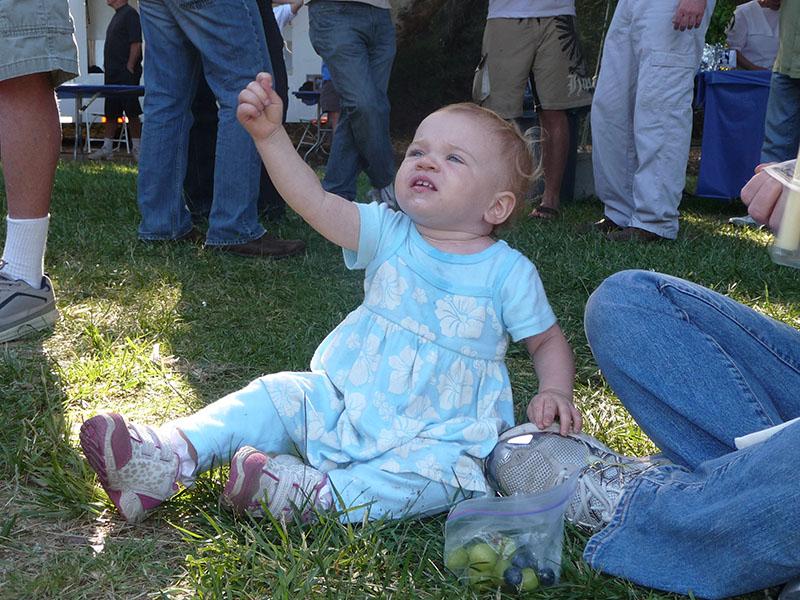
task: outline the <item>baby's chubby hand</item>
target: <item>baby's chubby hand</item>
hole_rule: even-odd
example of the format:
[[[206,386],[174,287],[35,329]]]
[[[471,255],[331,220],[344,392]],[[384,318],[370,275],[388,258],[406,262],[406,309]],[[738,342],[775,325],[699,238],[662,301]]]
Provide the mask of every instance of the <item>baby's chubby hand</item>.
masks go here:
[[[582,425],[582,416],[573,403],[571,395],[558,390],[545,389],[536,394],[527,407],[527,415],[530,421],[536,425],[540,430],[550,426],[557,418],[559,422],[559,431],[561,435],[580,432]]]
[[[270,74],[261,72],[257,75],[256,80],[248,84],[246,88],[240,92],[238,99],[237,118],[242,125],[256,141],[268,139],[282,125],[283,109],[282,101],[272,86],[272,78]]]

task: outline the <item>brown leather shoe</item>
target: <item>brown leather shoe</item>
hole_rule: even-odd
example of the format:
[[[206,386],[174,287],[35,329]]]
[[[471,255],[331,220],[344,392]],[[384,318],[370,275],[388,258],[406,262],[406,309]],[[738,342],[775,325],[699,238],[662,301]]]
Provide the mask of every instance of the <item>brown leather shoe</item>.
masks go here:
[[[275,258],[276,259],[289,257],[302,253],[306,245],[304,241],[300,240],[283,240],[269,234],[265,233],[262,237],[242,244],[224,245],[218,245],[206,246],[212,249],[240,256],[253,257]]]
[[[578,232],[583,234],[596,233],[607,234],[612,232],[621,230],[622,227],[609,219],[605,217],[596,222],[585,224],[579,227]]]
[[[640,228],[632,227],[626,227],[615,231],[609,232],[604,236],[610,241],[622,241],[645,242],[654,242],[668,239],[651,232]]]

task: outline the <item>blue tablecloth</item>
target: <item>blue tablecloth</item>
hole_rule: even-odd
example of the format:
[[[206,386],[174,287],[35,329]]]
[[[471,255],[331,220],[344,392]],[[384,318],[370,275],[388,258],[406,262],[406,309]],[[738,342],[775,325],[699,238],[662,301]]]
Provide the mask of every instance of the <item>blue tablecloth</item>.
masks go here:
[[[742,71],[734,70],[701,72],[698,76],[695,106],[704,106],[704,120],[700,166],[696,191],[698,196],[730,200],[738,197],[743,186],[753,174],[754,168],[760,161],[760,153],[764,135],[764,122],[769,91],[771,71]]]
[[[66,83],[56,87],[56,93],[59,98],[75,98],[75,106],[74,120],[75,128],[75,138],[73,150],[73,156],[77,159],[79,148],[83,153],[81,128],[83,121],[83,113],[93,101],[99,97],[140,96],[145,94],[145,86],[135,85],[111,84],[84,84]],[[84,102],[85,97],[89,97],[88,101]]]
[[[82,98],[86,96],[101,96],[105,97],[114,96],[129,96],[127,95],[142,96],[145,92],[145,87],[138,85],[106,84],[75,84],[67,83],[61,85],[56,88],[57,95],[61,98]]]

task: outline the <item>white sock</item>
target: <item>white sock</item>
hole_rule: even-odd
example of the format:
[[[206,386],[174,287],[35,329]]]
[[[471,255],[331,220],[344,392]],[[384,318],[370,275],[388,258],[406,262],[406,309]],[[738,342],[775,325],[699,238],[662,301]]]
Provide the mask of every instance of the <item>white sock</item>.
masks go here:
[[[113,149],[113,139],[111,138],[104,138],[102,150],[107,151],[112,151]]]
[[[131,138],[131,143],[133,151],[134,150],[138,150],[140,145],[140,138]]]
[[[45,217],[30,219],[13,219],[7,216],[7,231],[3,256],[4,265],[2,271],[5,276],[13,280],[23,280],[36,289],[40,289],[44,271],[43,262],[46,246],[50,214]]]

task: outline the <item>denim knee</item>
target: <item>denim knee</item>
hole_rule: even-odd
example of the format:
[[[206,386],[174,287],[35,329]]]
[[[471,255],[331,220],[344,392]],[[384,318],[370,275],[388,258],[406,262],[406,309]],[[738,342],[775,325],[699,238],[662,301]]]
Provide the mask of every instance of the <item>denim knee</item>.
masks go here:
[[[592,332],[598,332],[619,326],[626,317],[614,308],[622,298],[629,302],[638,298],[638,294],[631,294],[632,290],[636,288],[648,288],[657,289],[664,276],[655,272],[640,270],[624,270],[611,275],[602,282],[590,296],[585,307],[584,324],[587,336]]]

